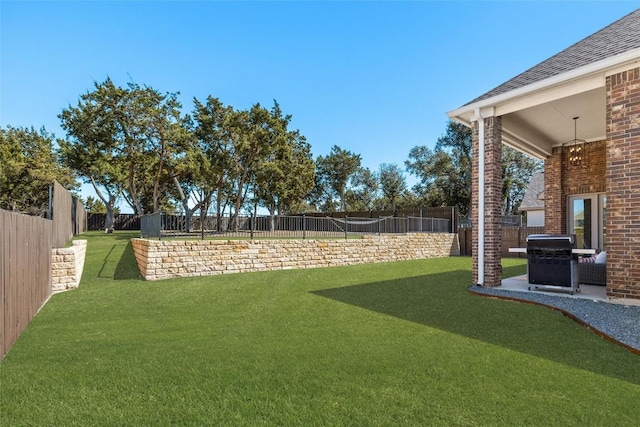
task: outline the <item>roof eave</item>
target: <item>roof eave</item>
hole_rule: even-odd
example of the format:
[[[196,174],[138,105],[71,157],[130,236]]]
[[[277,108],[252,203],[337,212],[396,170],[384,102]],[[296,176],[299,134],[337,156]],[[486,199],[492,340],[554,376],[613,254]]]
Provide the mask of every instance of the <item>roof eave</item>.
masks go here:
[[[604,77],[619,71],[631,65],[640,63],[640,47],[626,52],[570,71],[524,86],[520,88],[469,104],[463,106],[451,111],[447,112],[449,118],[467,126],[475,119],[475,111],[498,106],[549,89],[572,83],[578,80],[600,75]]]

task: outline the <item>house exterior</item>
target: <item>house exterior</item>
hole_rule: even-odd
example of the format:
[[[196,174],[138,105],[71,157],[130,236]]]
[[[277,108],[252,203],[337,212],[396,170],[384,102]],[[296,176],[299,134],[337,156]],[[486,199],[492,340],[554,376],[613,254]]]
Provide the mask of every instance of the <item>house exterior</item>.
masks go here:
[[[535,226],[544,226],[545,222],[544,207],[544,172],[537,172],[532,175],[519,208],[520,212],[526,212],[527,214],[526,226],[532,227]]]
[[[451,119],[470,127],[473,135],[472,190],[472,217],[475,224],[473,235],[473,283],[485,286],[499,286],[501,282],[501,231],[500,210],[501,188],[501,152],[503,143],[544,161],[545,229],[546,233],[577,234],[580,247],[607,250],[607,295],[612,298],[640,299],[640,173],[640,8],[624,17],[448,114]]]

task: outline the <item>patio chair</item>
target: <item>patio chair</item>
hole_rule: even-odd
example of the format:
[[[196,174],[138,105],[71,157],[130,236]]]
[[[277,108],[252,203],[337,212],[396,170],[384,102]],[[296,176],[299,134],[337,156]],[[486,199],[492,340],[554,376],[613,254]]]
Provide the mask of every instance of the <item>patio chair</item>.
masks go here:
[[[579,283],[584,284],[597,285],[606,286],[606,263],[604,262],[600,263],[596,262],[579,262],[578,265],[578,271]]]

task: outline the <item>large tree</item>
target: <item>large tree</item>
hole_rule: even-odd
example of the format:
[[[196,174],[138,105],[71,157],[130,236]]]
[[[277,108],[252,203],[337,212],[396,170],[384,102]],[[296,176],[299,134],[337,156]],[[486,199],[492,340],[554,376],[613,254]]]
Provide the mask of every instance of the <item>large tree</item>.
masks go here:
[[[346,204],[347,210],[354,211],[368,211],[372,210],[375,203],[379,196],[379,179],[376,173],[365,167],[359,167],[357,171],[352,176],[350,182],[350,186],[346,191]]]
[[[310,151],[310,146],[298,130],[289,130],[291,115],[284,115],[277,101],[269,111],[256,103],[250,110],[240,111],[224,105],[219,99],[209,96],[204,102],[194,99],[193,122],[193,133],[197,142],[195,149],[186,152],[184,166],[190,170],[192,180],[201,190],[207,200],[207,194],[216,194],[216,212],[220,217],[226,204],[232,202],[234,219],[243,207],[247,209],[265,206],[271,214],[301,210],[302,202],[313,186],[315,167]]]
[[[139,215],[149,212],[158,212],[163,208],[170,208],[170,193],[175,187],[170,167],[178,153],[182,152],[189,139],[181,113],[181,105],[177,98],[178,93],[162,93],[150,87],[129,83],[123,111],[125,115],[120,118],[120,122],[127,134],[124,147],[124,155],[127,168],[127,200]]]
[[[235,111],[231,106],[226,106],[217,98],[210,96],[203,102],[194,99],[193,119],[194,123],[193,132],[197,142],[198,148],[189,155],[190,170],[193,175],[194,182],[200,189],[204,202],[201,212],[203,216],[206,211],[211,200],[215,194],[215,210],[218,220],[217,227],[219,231],[222,225],[221,218],[227,204],[231,201],[233,189],[233,183],[231,179],[233,147],[232,139],[234,135],[231,129],[231,118]]]
[[[234,185],[234,209],[232,221],[235,230],[238,226],[238,215],[246,200],[247,195],[251,189],[254,194],[253,204],[257,206],[258,200],[256,196],[257,175],[264,163],[271,155],[275,147],[274,135],[271,128],[272,124],[270,112],[257,103],[249,110],[235,111],[229,116],[231,135],[231,160],[230,177]]]
[[[398,200],[407,190],[407,185],[405,175],[398,165],[384,163],[380,165],[378,174],[381,190],[385,198],[389,201],[390,207],[394,212],[396,209],[396,204]]]
[[[272,226],[275,213],[290,212],[298,207],[314,186],[315,166],[310,149],[305,137],[297,130],[288,130],[291,119],[291,115],[283,115],[278,103],[274,101],[274,105],[270,111],[270,118],[266,129],[270,137],[268,141],[269,148],[265,151],[265,155],[257,169],[255,187],[255,195],[259,203],[267,208],[272,218]]]
[[[109,211],[121,193],[139,216],[148,212],[156,212],[169,205],[169,193],[174,186],[169,166],[178,152],[182,151],[187,135],[180,112],[181,105],[177,99],[177,93],[161,93],[151,87],[130,83],[125,88],[117,86],[109,78],[102,83],[94,82],[94,89],[82,95],[75,107],[69,106],[59,115],[63,127],[71,138],[70,142],[63,147],[65,161],[94,186],[98,195]]]
[[[361,163],[361,156],[334,145],[327,156],[319,156],[316,162],[316,195],[321,196],[324,203],[328,204],[336,198],[339,200],[339,206],[341,211],[346,210],[346,196],[347,185],[352,176],[358,171]]]
[[[75,190],[77,185],[73,171],[69,168],[62,165],[54,144],[55,135],[48,133],[43,127],[39,132],[32,128],[20,128],[8,127],[4,129],[0,128],[0,208],[24,213],[32,215],[42,215],[48,211],[49,203],[49,188],[55,180],[69,190]]]
[[[120,114],[118,100],[124,96],[124,90],[115,86],[111,80],[107,79],[103,84],[94,83],[94,90],[81,95],[76,107],[69,106],[59,115],[62,127],[71,139],[62,141],[60,145],[61,156],[64,164],[76,171],[85,182],[91,183],[97,196],[106,208],[105,230],[113,230],[115,207],[126,185],[126,170],[120,154],[121,146],[121,136],[117,126],[116,117]]]
[[[438,139],[433,150],[423,146],[417,146],[411,149],[408,159],[405,163],[409,172],[417,176],[419,180],[413,189],[424,204],[431,206],[457,206],[461,215],[465,216],[470,214],[471,202],[471,172],[472,138],[471,130],[467,127],[451,120],[447,126],[446,133]],[[523,190],[526,186],[532,173],[541,168],[541,163],[509,147],[503,146],[502,154],[503,172],[503,214],[510,214],[515,212],[523,197]]]
[[[458,206],[461,215],[468,215],[470,210],[471,190],[471,133],[468,128],[456,122],[449,121],[445,135],[438,139],[433,150],[425,146],[416,146],[410,150],[409,158],[405,163],[408,171],[419,178],[413,189],[423,204],[430,206]]]

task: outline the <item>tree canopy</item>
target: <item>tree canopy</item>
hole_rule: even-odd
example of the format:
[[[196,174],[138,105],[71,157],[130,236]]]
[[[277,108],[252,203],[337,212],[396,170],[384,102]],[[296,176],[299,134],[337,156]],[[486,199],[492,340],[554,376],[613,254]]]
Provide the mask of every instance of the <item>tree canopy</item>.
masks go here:
[[[323,206],[329,210],[335,207],[335,201],[338,200],[340,211],[346,210],[346,192],[349,181],[358,170],[361,164],[361,156],[334,145],[328,155],[324,156],[319,156],[316,161],[316,195]]]
[[[408,171],[417,176],[419,180],[413,189],[416,194],[423,203],[428,206],[457,206],[461,215],[466,216],[470,214],[471,202],[471,173],[472,135],[470,129],[454,121],[450,121],[447,126],[446,133],[438,139],[433,150],[423,146],[416,146],[410,150],[409,158],[405,163]],[[503,146],[502,155],[503,179],[502,191],[503,207],[503,214],[517,214],[527,185],[533,172],[540,170],[542,166],[541,162],[507,146]]]
[[[220,215],[226,206],[236,216],[244,206],[261,205],[272,211],[297,208],[312,187],[315,165],[310,153],[310,146],[300,131],[289,129],[291,115],[284,115],[278,103],[269,111],[257,103],[248,110],[237,110],[210,96],[203,102],[194,99],[193,118],[181,114],[181,105],[177,98],[178,93],[162,93],[151,87],[130,83],[125,87],[118,87],[108,78],[80,97],[76,106],[65,108],[59,116],[70,139],[62,143],[63,160],[87,182],[91,182],[108,212],[112,212],[118,197],[122,196],[138,214],[174,209],[175,203],[179,203],[188,215],[200,208],[208,208],[215,194],[217,211]]]
[[[183,114],[178,92],[161,92],[151,87],[134,83],[119,86],[108,78],[80,96],[77,103],[64,108],[58,116],[68,138],[56,140],[44,130],[14,128],[0,129],[0,208],[40,214],[49,202],[46,188],[55,179],[68,188],[76,188],[76,178],[93,185],[98,199],[87,199],[87,205],[107,212],[107,228],[112,227],[114,214],[120,200],[127,201],[137,214],[184,211],[188,218],[200,210],[201,216],[213,210],[218,216],[254,212],[261,206],[272,215],[299,213],[307,211],[363,211],[435,206],[457,206],[462,216],[470,213],[471,187],[471,129],[452,121],[432,148],[417,145],[410,150],[404,169],[393,163],[382,163],[376,171],[363,166],[361,155],[334,144],[328,154],[312,157],[310,144],[300,130],[291,128],[292,116],[284,113],[276,100],[269,109],[256,102],[248,109],[237,109],[210,95],[202,100],[194,98],[192,114]],[[507,147],[503,147],[503,214],[516,214],[532,172],[541,169],[541,163]],[[414,186],[408,187],[405,171],[418,178]]]
[[[396,211],[396,204],[399,198],[403,196],[408,189],[404,173],[398,165],[384,163],[380,165],[379,173],[380,187],[385,198],[389,203],[391,210]]]
[[[75,175],[72,169],[61,164],[59,154],[55,146],[54,140],[55,136],[49,133],[43,128],[37,131],[33,128],[15,128],[10,126],[5,129],[0,128],[0,208],[39,216],[48,211],[49,203],[49,188],[55,179],[68,190],[77,190]]]

